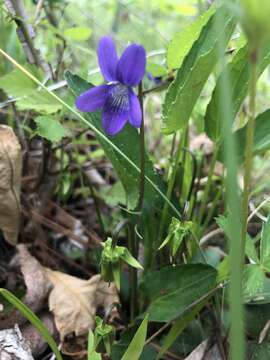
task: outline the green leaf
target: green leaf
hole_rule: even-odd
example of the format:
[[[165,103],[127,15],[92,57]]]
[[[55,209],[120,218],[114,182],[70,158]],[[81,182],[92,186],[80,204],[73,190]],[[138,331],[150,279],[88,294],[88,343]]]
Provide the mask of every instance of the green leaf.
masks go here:
[[[258,289],[256,293],[254,294],[245,294],[245,299],[244,297],[245,303],[260,304],[269,304],[270,302],[270,279],[266,277],[264,277],[264,281],[262,287],[263,288]]]
[[[267,263],[267,265],[268,265],[270,253],[270,215],[268,215],[268,219],[267,220],[264,224],[262,230],[260,246],[260,262],[262,265],[262,266]]]
[[[137,205],[139,194],[140,174],[102,138],[97,133],[97,138],[101,145],[106,155],[113,165],[125,190],[127,199],[128,207],[133,210]],[[138,132],[128,124],[127,124],[122,132],[117,135],[109,139],[113,143],[140,168],[140,159],[139,136]],[[76,96],[80,95],[80,94],[93,86],[88,83],[79,77],[68,72],[66,72],[65,76],[69,86]],[[145,200],[153,206],[159,204],[161,198],[152,186],[147,181],[145,184]],[[147,155],[145,158],[145,170],[146,174],[160,189],[161,185],[161,181],[153,169],[153,166]],[[95,126],[99,130],[104,133],[101,124],[100,113],[85,113],[85,118]]]
[[[259,344],[258,345],[258,341],[250,343],[249,341],[248,346],[248,359],[251,360],[269,360],[270,358],[270,343],[265,341],[263,343]]]
[[[0,78],[0,88],[4,90],[7,95],[16,98],[18,98],[16,102],[17,106],[19,110],[34,110],[38,112],[50,113],[54,113],[61,109],[62,105],[60,104],[47,93],[43,90],[38,89],[37,85],[23,73],[19,69],[15,69],[4,76]],[[28,71],[40,80],[42,80],[42,73],[33,65],[25,65],[26,70]]]
[[[121,283],[120,279],[121,277],[121,268],[119,263],[115,263],[114,265],[114,263],[110,266],[112,267],[113,277],[115,284],[118,290],[120,291],[120,287]]]
[[[233,118],[236,116],[247,94],[249,86],[249,75],[248,52],[248,44],[239,50],[234,56],[231,62],[227,65],[227,69],[224,70],[219,77],[210,102],[208,105],[205,118],[205,129],[208,136],[215,141],[219,139],[221,135],[222,120],[222,116],[220,104],[220,89],[223,77],[228,73],[231,86],[232,96],[232,104]],[[258,74],[261,74],[270,62],[270,44],[264,48],[258,67]]]
[[[92,29],[87,27],[71,27],[73,28],[66,29],[64,32],[64,36],[69,39],[77,41],[84,41],[89,39],[92,33]]]
[[[34,111],[43,113],[48,114],[52,114],[62,109],[62,105],[56,100],[51,97],[48,93],[43,90],[40,91],[36,90],[35,91],[26,96],[19,99],[16,103],[19,110],[34,110]]]
[[[162,77],[167,75],[167,69],[164,67],[158,64],[153,63],[149,62],[147,62],[147,66],[146,70],[154,77]]]
[[[121,335],[120,340],[114,343],[112,347],[111,359],[113,360],[117,360],[121,359],[127,349],[139,327],[140,326],[137,325],[129,327],[121,333]],[[156,360],[157,358],[157,352],[151,345],[148,345],[144,346],[142,354],[141,354],[139,359],[142,360]]]
[[[245,255],[249,258],[256,263],[259,263],[259,260],[255,244],[252,238],[247,234],[245,246]],[[220,215],[217,219],[216,217],[216,221],[219,226],[224,232],[227,238],[229,238],[229,221],[228,217],[224,216],[225,215]]]
[[[249,305],[245,305],[245,329],[247,337],[251,339],[257,339],[259,334],[260,334],[266,323],[266,319],[270,319],[270,305],[268,304],[263,304],[259,306],[256,306],[253,304]],[[270,341],[270,334],[269,332],[265,339],[266,341]]]
[[[102,360],[102,358],[100,354],[95,351],[94,336],[94,335],[91,329],[88,334],[88,352],[87,350],[88,356],[88,360]]]
[[[258,115],[255,121],[254,138],[253,151],[253,155],[270,149],[270,108],[263,113]],[[245,127],[241,129],[236,132],[238,147],[238,155],[240,160],[244,160],[244,152],[246,140],[247,125]]]
[[[54,118],[47,116],[39,116],[34,119],[34,120],[37,126],[37,130],[38,135],[52,142],[56,142],[60,141],[63,137],[70,135],[69,131],[57,120]]]
[[[147,274],[144,278],[142,288],[145,294],[150,299],[150,304],[147,310],[149,314],[149,320],[153,321],[162,322],[170,321],[181,315],[187,310],[198,302],[213,290],[216,284],[217,271],[210,266],[198,264],[194,265],[189,264],[187,265],[180,265],[172,267],[165,267],[158,271]]]
[[[254,264],[247,264],[249,265],[245,265],[243,275],[243,289],[244,299],[246,296],[251,297],[249,296],[254,296],[257,292],[263,288],[263,285],[265,276],[264,272],[261,268],[260,265]]]
[[[249,235],[247,235],[246,240],[245,252],[248,258],[252,260],[254,262],[258,264],[260,263],[254,241]]]
[[[18,310],[37,330],[43,337],[46,341],[52,350],[55,355],[57,360],[62,360],[62,357],[54,340],[45,326],[35,314],[24,304],[14,295],[7,290],[2,288],[0,288],[0,294],[11,304],[18,309]]]
[[[170,134],[184,127],[187,123],[191,115],[192,111],[207,80],[218,60],[217,50],[221,41],[224,37],[224,44],[226,45],[230,38],[235,26],[235,22],[233,16],[224,6],[218,9],[216,14],[212,16],[202,30],[198,39],[194,44],[188,54],[185,58],[181,67],[178,71],[175,79],[171,84],[166,94],[163,110],[163,129],[166,134]],[[224,24],[217,27],[216,22],[219,16],[224,19]]]
[[[126,247],[122,256],[121,254],[121,259],[128,264],[133,267],[139,269],[143,269],[142,265],[133,257],[127,248]]]
[[[37,87],[37,85],[23,73],[18,69],[14,69],[9,73],[5,75],[0,78],[0,88],[5,91],[6,94],[15,98],[19,97],[23,97],[28,95],[32,93]],[[39,70],[33,65],[26,64],[24,66],[26,69],[40,80],[42,79],[42,74],[40,70]]]
[[[99,194],[106,204],[112,207],[114,207],[118,205],[119,204],[125,204],[126,200],[125,191],[120,181],[118,181],[112,185],[106,186],[102,186],[99,191]]]
[[[145,341],[146,341],[147,330],[148,322],[148,315],[146,315],[146,316],[142,322],[135,335],[128,347],[128,348],[123,356],[121,360],[139,360],[141,354],[143,350]]]
[[[175,321],[175,322],[172,326],[169,332],[166,336],[163,343],[162,347],[159,352],[158,357],[159,360],[164,354],[173,344],[179,336],[188,325],[200,311],[205,305],[207,303],[208,299],[207,299],[198,304],[189,312],[185,315],[179,319]]]
[[[202,29],[207,23],[210,18],[214,13],[216,8],[213,4],[210,8],[189,25],[185,27],[182,31],[178,32],[169,43],[167,53],[167,64],[169,69],[176,69],[181,67],[183,60],[190,50],[195,41],[197,40],[200,34]]]
[[[229,256],[226,256],[220,263],[217,268],[218,272],[217,283],[221,283],[227,281],[229,278],[230,273],[229,264]]]

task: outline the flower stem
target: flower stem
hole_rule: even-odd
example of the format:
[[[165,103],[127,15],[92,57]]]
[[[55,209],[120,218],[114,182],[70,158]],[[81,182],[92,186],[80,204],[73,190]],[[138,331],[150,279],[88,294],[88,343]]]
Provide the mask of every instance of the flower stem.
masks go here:
[[[249,117],[247,127],[246,141],[245,154],[244,177],[244,185],[242,201],[242,222],[241,243],[242,259],[242,263],[244,263],[245,249],[247,230],[248,208],[249,199],[250,193],[250,186],[252,166],[252,159],[254,136],[255,121],[256,103],[256,93],[257,71],[257,54],[250,55],[250,78],[249,101]]]
[[[138,207],[139,211],[141,211],[143,206],[145,189],[145,141],[144,120],[143,99],[143,91],[142,82],[140,82],[138,90],[138,95],[140,103],[142,115],[142,120],[140,130],[140,168],[141,172],[140,175],[140,181],[139,196]]]
[[[137,278],[137,270],[133,267],[129,266],[130,282],[130,318],[132,322],[135,318],[137,314],[138,302],[138,294],[137,287],[138,283]],[[136,236],[133,228],[130,226],[128,229],[128,247],[133,257],[137,256],[137,252],[135,240]]]
[[[171,175],[170,176],[166,195],[170,200],[172,193],[175,182],[176,175],[180,158],[182,147],[182,139],[180,139],[178,143],[178,147],[174,156],[173,166]],[[158,235],[158,245],[159,247],[163,234],[163,232],[168,212],[168,207],[167,203],[164,203],[164,206],[162,212],[160,225]]]

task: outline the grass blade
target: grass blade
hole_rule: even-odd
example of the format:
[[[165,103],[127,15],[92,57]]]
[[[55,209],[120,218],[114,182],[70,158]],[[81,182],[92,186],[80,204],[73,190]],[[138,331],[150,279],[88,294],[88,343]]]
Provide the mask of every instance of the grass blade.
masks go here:
[[[57,360],[62,360],[62,357],[54,340],[45,326],[39,318],[24,304],[14,295],[6,289],[0,288],[0,294],[11,304],[18,309],[18,310],[28,321],[32,323],[32,324],[40,333],[44,338],[54,353],[56,357]]]

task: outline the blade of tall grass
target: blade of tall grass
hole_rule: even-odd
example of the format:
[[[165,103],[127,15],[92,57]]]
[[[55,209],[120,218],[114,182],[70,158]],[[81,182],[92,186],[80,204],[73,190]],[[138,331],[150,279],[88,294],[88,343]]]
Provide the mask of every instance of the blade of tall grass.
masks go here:
[[[241,202],[239,192],[239,188],[237,180],[237,171],[238,167],[237,160],[236,144],[232,132],[233,111],[232,102],[232,95],[228,73],[226,71],[226,62],[223,50],[224,43],[222,44],[223,39],[219,42],[218,54],[222,66],[225,70],[224,74],[222,77],[220,85],[221,101],[219,105],[221,110],[222,124],[222,133],[224,141],[224,156],[227,172],[225,180],[227,207],[229,214],[229,234],[230,252],[229,256],[230,272],[229,294],[230,316],[230,358],[233,360],[245,360],[245,354],[244,326],[243,317],[242,292],[242,265],[241,242]],[[222,26],[223,20],[222,15],[216,19],[216,28]]]
[[[40,333],[44,338],[54,353],[57,360],[62,360],[62,357],[54,340],[45,326],[39,318],[23,303],[14,295],[6,289],[0,288],[0,295],[1,295],[11,304],[18,309],[18,310],[28,321],[32,323],[32,324]]]
[[[21,71],[28,77],[60,103],[67,109],[85,123],[97,134],[105,141],[121,156],[139,173],[141,173],[140,168],[127,156],[113,143],[99,130],[94,126],[78,112],[59,97],[55,93],[49,89],[43,84],[34,76],[29,72],[6,52],[0,48],[0,54],[1,54],[16,67]],[[181,216],[178,210],[167,197],[149,177],[145,174],[145,179],[155,190],[163,199],[179,218]]]

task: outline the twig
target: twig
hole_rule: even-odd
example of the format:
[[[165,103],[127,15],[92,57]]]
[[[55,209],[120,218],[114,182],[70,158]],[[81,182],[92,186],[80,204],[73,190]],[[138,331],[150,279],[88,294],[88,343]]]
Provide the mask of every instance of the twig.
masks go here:
[[[48,65],[42,58],[39,51],[35,48],[34,43],[35,32],[31,24],[29,24],[22,0],[4,0],[5,5],[12,16],[14,20],[17,25],[17,34],[25,53],[27,59],[30,64],[34,64],[40,67],[44,70],[45,74],[52,78],[52,74]]]

